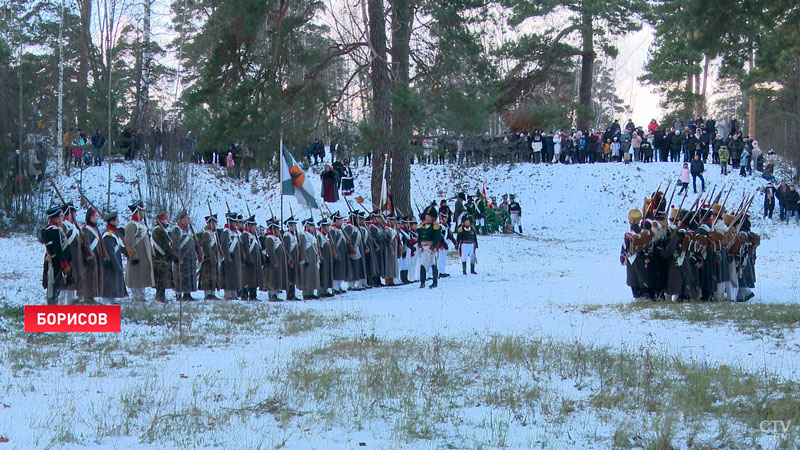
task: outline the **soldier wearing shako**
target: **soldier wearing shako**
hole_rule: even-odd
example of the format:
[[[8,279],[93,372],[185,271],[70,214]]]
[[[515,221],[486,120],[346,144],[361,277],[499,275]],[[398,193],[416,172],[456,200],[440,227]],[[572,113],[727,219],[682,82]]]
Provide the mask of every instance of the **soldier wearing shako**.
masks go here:
[[[302,282],[298,279],[301,275],[300,272],[299,263],[302,259],[301,250],[298,245],[297,228],[297,221],[292,215],[283,222],[287,229],[283,234],[283,244],[288,256],[287,261],[287,276],[288,280],[287,291],[287,300],[297,300],[296,295],[296,287]]]
[[[273,302],[279,301],[278,292],[287,289],[287,260],[288,256],[281,235],[279,221],[273,217],[267,221],[267,227],[265,235],[261,239],[262,253],[264,256],[263,272],[261,280],[261,290],[268,292],[268,301]]]
[[[222,273],[222,285],[225,300],[233,300],[237,298],[242,286],[242,252],[240,239],[240,235],[237,224],[238,219],[236,213],[229,212],[225,214],[227,223],[223,229],[219,232],[220,240],[219,244],[223,256]]]
[[[139,199],[128,206],[132,214],[131,220],[126,225],[123,240],[128,253],[128,261],[126,269],[126,282],[131,291],[131,297],[135,300],[144,301],[145,288],[152,287],[154,283],[151,241],[148,228],[144,222],[146,215],[143,202]]]
[[[333,294],[340,294],[345,292],[344,284],[351,278],[351,259],[356,256],[356,250],[342,228],[343,224],[343,219],[338,210],[330,217],[333,222],[328,234],[331,242],[334,260],[333,263]],[[360,261],[360,252],[358,255]]]
[[[439,213],[439,223],[442,235],[442,239],[438,247],[436,266],[438,270],[440,278],[445,278],[450,276],[446,269],[447,255],[448,249],[449,251],[448,241],[455,243],[453,236],[453,233],[450,229],[449,214],[441,214],[441,207]]]
[[[334,294],[329,291],[333,289],[333,279],[334,273],[333,269],[334,261],[334,257],[338,256],[332,242],[330,231],[330,222],[327,218],[323,218],[317,224],[317,233],[316,233],[320,255],[320,286],[317,293],[321,297],[332,297]]]
[[[83,277],[83,262],[85,257],[90,253],[84,244],[79,227],[76,220],[76,210],[71,201],[62,205],[62,218],[61,227],[65,235],[64,250],[70,254],[70,265],[71,269],[69,274],[61,288],[59,300],[60,304],[67,305],[71,304],[75,298]]]
[[[106,252],[109,257],[109,261],[103,265],[103,293],[102,295],[104,303],[109,304],[116,303],[117,299],[126,297],[128,294],[126,288],[122,259],[123,255],[128,258],[128,253],[123,240],[120,234],[119,225],[119,218],[117,212],[109,212],[103,217],[106,224],[105,231],[102,237]]]
[[[427,269],[431,268],[433,276],[433,281],[430,288],[434,288],[438,286],[438,268],[436,268],[438,248],[443,238],[441,231],[441,227],[436,221],[438,213],[435,204],[431,204],[424,210],[424,222],[417,230],[418,236],[418,240],[420,272],[420,288],[425,288]]]
[[[46,251],[45,255],[42,286],[46,291],[46,300],[48,305],[54,305],[58,304],[59,293],[65,279],[71,270],[69,253],[65,251],[65,247],[66,237],[61,227],[62,215],[61,207],[50,207],[46,212],[49,220],[47,226],[40,233],[40,239],[45,246]]]
[[[453,215],[456,226],[460,223],[462,219],[462,215],[466,213],[465,205],[466,197],[465,193],[459,192],[457,195],[457,197],[454,209]]]
[[[91,206],[86,213],[85,222],[82,228],[83,241],[89,253],[84,257],[83,272],[82,279],[78,291],[78,295],[88,300],[92,300],[95,298],[102,297],[103,285],[103,262],[109,260],[102,242],[101,233],[98,227],[98,222],[100,218],[99,212]]]
[[[176,224],[170,232],[170,237],[176,250],[176,254],[177,258],[174,262],[173,266],[174,280],[174,290],[179,301],[191,301],[195,300],[190,294],[197,289],[197,267],[198,263],[202,263],[203,257],[202,251],[195,243],[195,237],[191,231],[190,225],[191,219],[187,211],[183,208],[178,214],[176,218]]]
[[[343,232],[353,250],[350,260],[350,266],[348,282],[348,290],[352,290],[359,291],[367,288],[367,282],[366,259],[370,257],[368,253],[369,249],[365,240],[358,223],[360,216],[359,211],[352,211],[350,214],[350,221],[343,227]]]
[[[156,222],[152,232],[153,263],[154,285],[156,291],[155,300],[164,303],[166,302],[165,289],[172,289],[174,285],[174,279],[172,269],[172,264],[177,261],[177,258],[174,245],[167,230],[168,218],[166,211],[160,211],[156,217]]]
[[[314,293],[320,289],[320,262],[319,258],[320,254],[317,243],[316,230],[314,220],[309,218],[303,221],[304,229],[297,234],[298,244],[300,254],[299,269],[297,286],[302,289],[303,299],[315,299],[319,297]]]
[[[467,263],[470,263],[470,274],[477,274],[475,270],[475,265],[477,261],[476,254],[476,250],[478,247],[477,234],[471,224],[471,216],[464,216],[462,223],[457,229],[456,244],[461,257],[462,269],[463,275],[467,275]]]
[[[256,228],[256,222],[255,218],[252,214],[244,223],[244,228],[241,235],[241,243],[244,253],[242,275],[243,288],[241,296],[243,300],[257,301],[257,292],[258,288],[261,284],[261,280],[263,273],[263,258],[261,245]]]
[[[476,195],[477,199],[475,202],[475,207],[476,211],[474,216],[475,218],[475,225],[481,234],[487,234],[485,223],[486,211],[487,207],[486,200],[482,194],[479,189]]]
[[[220,277],[220,273],[222,261],[222,254],[217,227],[217,214],[212,214],[205,217],[206,227],[198,233],[197,237],[204,256],[198,275],[198,288],[204,292],[206,300],[220,300],[216,295],[216,290],[221,288]]]

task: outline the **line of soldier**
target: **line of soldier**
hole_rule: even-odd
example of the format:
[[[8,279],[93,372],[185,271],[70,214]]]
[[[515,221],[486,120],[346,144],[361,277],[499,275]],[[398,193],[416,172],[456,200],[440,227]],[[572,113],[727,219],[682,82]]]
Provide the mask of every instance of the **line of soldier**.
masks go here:
[[[657,190],[652,197],[646,198],[643,208],[630,210],[628,216],[630,231],[625,234],[620,257],[620,262],[628,268],[626,281],[636,299],[655,299],[701,301],[747,301],[754,297],[756,250],[760,243],[760,236],[751,231],[751,225],[747,211],[751,200],[743,199],[738,208],[730,214],[726,212],[725,202],[719,203],[720,196],[713,200],[713,193],[702,202],[699,196],[693,207],[688,210],[670,205],[668,215],[664,193]]]
[[[178,301],[193,301],[192,292],[202,290],[207,300],[218,300],[217,292],[222,291],[224,299],[258,300],[257,291],[267,292],[269,301],[280,301],[279,294],[284,291],[286,300],[298,300],[296,290],[301,290],[303,299],[313,299],[375,287],[408,284],[418,280],[424,288],[428,277],[432,279],[431,288],[437,287],[439,275],[446,276],[447,239],[460,249],[464,276],[469,262],[471,273],[475,273],[477,237],[468,215],[454,233],[436,222],[437,210],[432,204],[420,215],[423,221],[419,228],[415,217],[398,217],[388,214],[351,211],[347,222],[338,211],[317,222],[309,218],[299,223],[293,216],[281,223],[273,217],[266,222],[266,228],[258,227],[254,215],[246,219],[233,212],[225,213],[225,226],[218,229],[217,214],[205,215],[205,227],[195,234],[187,210],[181,210],[175,218],[175,225],[170,228],[166,212],[158,213],[152,229],[147,227],[145,207],[140,200],[129,205],[131,217],[124,229],[119,228],[119,215],[113,212],[104,216],[105,230],[99,230],[100,212],[89,207],[83,227],[78,226],[75,207],[70,203],[46,210],[50,221],[39,237],[46,247],[43,280],[48,304],[70,304],[78,297],[90,300],[101,298],[104,303],[115,303],[129,293],[133,300],[145,301],[145,288],[156,289],[155,301],[166,302],[166,290],[173,290]]]
[[[467,195],[463,192],[459,192],[455,197],[456,201],[452,213],[445,199],[440,202],[440,212],[445,216],[440,218],[441,223],[450,223],[450,218],[454,219],[455,226],[453,227],[454,231],[461,223],[461,219],[467,216],[474,218],[474,224],[479,234],[488,234],[485,220],[487,215],[487,210],[491,209],[496,211],[501,210],[507,212],[511,227],[510,233],[517,229],[522,233],[522,227],[521,222],[522,210],[520,205],[516,200],[514,194],[503,194],[501,203],[497,205],[495,197],[491,197],[491,201],[487,201],[486,197],[478,190],[475,195]],[[505,223],[500,223],[498,227],[498,231],[504,230]]]

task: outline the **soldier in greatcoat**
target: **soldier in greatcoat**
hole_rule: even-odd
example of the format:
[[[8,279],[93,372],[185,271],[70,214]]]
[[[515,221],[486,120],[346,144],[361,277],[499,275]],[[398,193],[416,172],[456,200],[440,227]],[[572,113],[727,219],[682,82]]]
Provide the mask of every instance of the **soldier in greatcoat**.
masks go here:
[[[296,293],[296,288],[301,286],[302,280],[300,280],[300,270],[298,264],[302,259],[301,250],[298,244],[297,220],[292,215],[284,221],[285,229],[282,237],[285,250],[287,256],[287,291],[286,300],[297,300]]]
[[[168,217],[166,212],[162,211],[156,215],[156,221],[151,234],[153,254],[153,264],[154,286],[156,291],[155,300],[164,303],[166,299],[165,293],[167,289],[173,289],[174,285],[174,280],[172,268],[173,263],[177,260],[175,246],[167,230],[168,222]]]
[[[330,232],[330,222],[327,218],[323,218],[317,224],[317,244],[319,249],[320,265],[319,263],[320,281],[318,292],[319,297],[332,297],[334,294],[330,292],[333,288],[333,273],[334,257],[336,251],[332,244]]]
[[[242,251],[239,233],[237,223],[238,219],[236,213],[228,212],[226,216],[227,225],[220,231],[220,241],[219,243],[223,257],[222,272],[222,285],[225,300],[233,300],[237,298],[242,286]]]
[[[275,302],[281,300],[278,296],[279,291],[286,291],[288,284],[287,263],[288,259],[287,248],[283,243],[279,222],[275,218],[271,218],[267,223],[267,227],[265,235],[261,237],[262,252],[264,259],[263,272],[261,282],[261,290],[268,292],[268,301]]]
[[[203,257],[202,250],[198,248],[195,241],[195,237],[190,227],[191,219],[187,211],[183,208],[178,214],[176,218],[176,224],[170,232],[170,237],[173,243],[177,257],[173,264],[174,284],[174,290],[179,301],[191,301],[195,300],[191,295],[192,292],[197,290],[197,269],[198,263],[202,263]]]
[[[299,262],[298,286],[302,289],[303,295],[303,299],[315,299],[319,297],[315,294],[320,288],[320,253],[317,242],[316,233],[316,228],[313,219],[307,219],[303,221],[304,229],[297,234],[299,251],[302,259]]]
[[[82,230],[83,241],[89,253],[84,257],[83,272],[78,291],[78,295],[88,300],[101,297],[103,292],[103,262],[108,259],[101,237],[101,232],[98,227],[98,222],[100,218],[100,213],[91,206],[87,211],[85,221]]]
[[[149,231],[145,223],[146,212],[142,201],[138,200],[128,206],[132,214],[131,220],[126,225],[123,240],[128,253],[126,272],[126,283],[131,291],[131,296],[134,300],[145,301],[145,289],[154,285],[152,258],[152,249]]]
[[[348,282],[348,290],[354,290],[358,291],[367,288],[366,279],[367,275],[366,268],[366,259],[368,258],[362,232],[359,226],[359,213],[353,210],[350,214],[350,220],[342,229],[344,234],[353,250],[350,259],[350,268]]]
[[[117,212],[109,212],[103,217],[106,224],[105,231],[102,238],[109,260],[103,264],[103,301],[107,304],[117,303],[119,298],[123,298],[128,296],[125,282],[124,269],[122,258],[124,255],[128,259],[128,253],[119,230],[119,218]]]
[[[255,216],[251,215],[245,222],[241,237],[241,243],[244,253],[242,279],[243,286],[242,291],[242,297],[244,300],[257,301],[257,292],[262,283],[261,279],[263,274],[262,251],[260,240],[256,228],[256,223]]]
[[[334,253],[333,270],[333,294],[340,294],[345,292],[345,284],[350,280],[351,264],[351,260],[355,255],[355,250],[351,244],[350,240],[343,230],[343,218],[337,210],[331,217],[333,223],[329,230],[329,235]]]
[[[216,290],[222,289],[220,275],[223,256],[217,226],[217,214],[212,214],[205,217],[206,225],[203,230],[198,233],[197,238],[201,247],[204,256],[203,261],[200,265],[198,276],[198,288],[204,291],[204,298],[207,300],[220,300],[216,295]]]

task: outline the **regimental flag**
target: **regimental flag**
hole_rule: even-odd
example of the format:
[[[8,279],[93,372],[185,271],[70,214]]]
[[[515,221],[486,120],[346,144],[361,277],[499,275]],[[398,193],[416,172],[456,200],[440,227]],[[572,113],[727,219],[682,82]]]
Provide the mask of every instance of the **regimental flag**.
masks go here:
[[[387,176],[388,162],[388,158],[385,158],[383,176],[382,175],[381,194],[381,198],[380,207],[382,210],[387,208],[387,205],[389,201],[389,194],[387,184]]]
[[[297,164],[290,151],[283,144],[281,139],[281,195],[287,195],[294,196],[297,200],[299,204],[313,208],[318,208],[313,186],[302,170]]]

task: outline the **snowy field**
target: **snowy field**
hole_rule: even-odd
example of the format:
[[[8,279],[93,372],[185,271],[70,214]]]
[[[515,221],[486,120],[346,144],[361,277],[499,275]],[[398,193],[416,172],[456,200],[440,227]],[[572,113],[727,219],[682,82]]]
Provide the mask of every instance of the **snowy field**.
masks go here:
[[[618,257],[628,211],[661,184],[676,179],[680,164],[524,165],[461,169],[434,165],[412,167],[412,199],[418,206],[485,186],[490,196],[515,193],[522,206],[524,235],[479,237],[477,276],[462,276],[455,252],[449,256],[450,274],[435,291],[411,285],[348,293],[331,299],[281,304],[195,303],[180,310],[176,304],[124,306],[122,332],[117,335],[24,335],[17,306],[44,303],[41,282],[42,247],[28,234],[0,238],[0,423],[1,448],[181,448],[190,447],[330,449],[374,448],[546,448],[550,449],[659,448],[795,448],[800,432],[791,425],[785,436],[760,428],[761,420],[789,420],[800,416],[796,383],[800,378],[798,287],[800,280],[800,227],[760,219],[761,196],[752,204],[753,229],[763,237],[758,251],[756,297],[746,305],[713,305],[717,312],[733,319],[693,320],[690,315],[711,305],[679,305],[669,308],[634,305]],[[191,196],[186,202],[197,225],[209,207],[222,216],[227,206],[244,212],[246,202],[261,224],[280,209],[275,176],[253,173],[250,183],[230,179],[214,167],[188,166]],[[136,191],[135,179],[144,177],[141,164],[113,164],[111,206],[122,213]],[[101,207],[105,206],[107,167],[84,170],[83,192]],[[734,188],[729,205],[766,184],[762,179],[727,176]],[[356,169],[356,193],[369,198],[368,169]],[[78,200],[76,176],[59,181],[66,197]],[[726,183],[715,166],[708,166],[707,189]],[[794,316],[784,323],[765,322],[776,311]],[[286,209],[305,219],[294,199],[287,197]],[[742,326],[737,311],[748,311],[756,322]],[[330,207],[346,212],[344,201]]]

